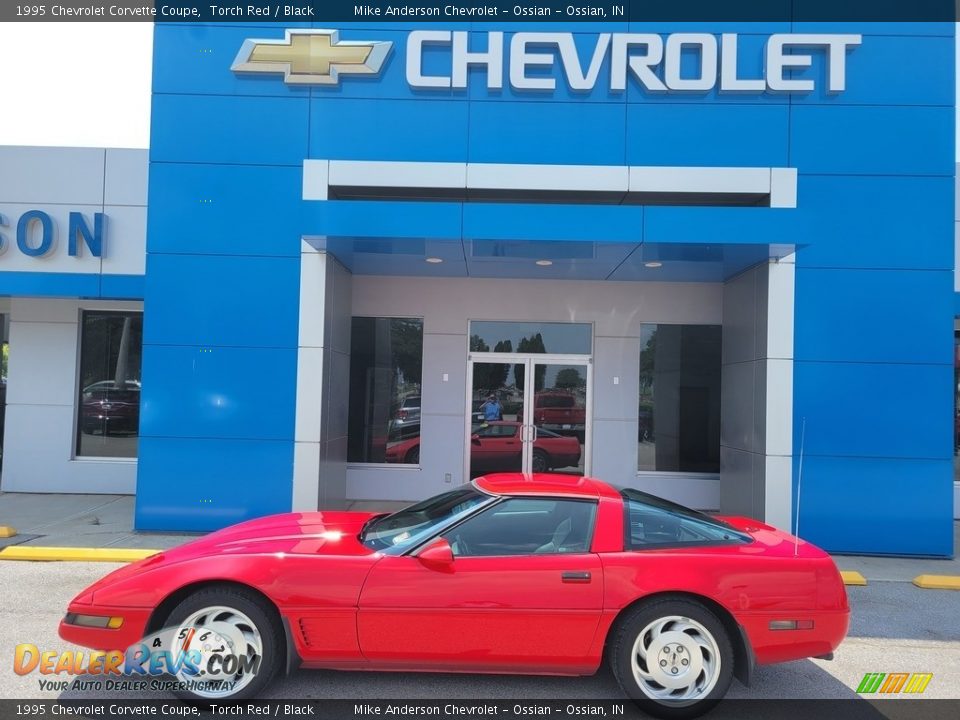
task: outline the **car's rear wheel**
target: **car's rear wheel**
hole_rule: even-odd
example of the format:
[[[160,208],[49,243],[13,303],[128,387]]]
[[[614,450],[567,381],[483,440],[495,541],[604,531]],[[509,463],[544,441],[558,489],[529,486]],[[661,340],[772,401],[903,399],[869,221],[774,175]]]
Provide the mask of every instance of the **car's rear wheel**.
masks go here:
[[[405,463],[410,464],[419,464],[420,458],[420,449],[419,445],[409,450],[405,457]]]
[[[546,453],[538,449],[533,451],[532,462],[532,470],[535,472],[547,472],[549,469],[549,459]]]
[[[284,635],[275,608],[255,593],[240,588],[219,587],[201,590],[189,596],[173,609],[165,624],[172,632],[175,653],[194,651],[195,666],[199,672],[184,668],[174,678],[186,686],[173,692],[180,698],[204,702],[216,700],[239,700],[257,696],[275,676],[282,662]]]
[[[697,717],[713,708],[726,693],[733,676],[734,655],[732,645],[721,621],[704,605],[693,600],[677,598],[665,598],[640,605],[618,625],[611,650],[612,668],[622,689],[645,711],[658,717],[673,719]]]

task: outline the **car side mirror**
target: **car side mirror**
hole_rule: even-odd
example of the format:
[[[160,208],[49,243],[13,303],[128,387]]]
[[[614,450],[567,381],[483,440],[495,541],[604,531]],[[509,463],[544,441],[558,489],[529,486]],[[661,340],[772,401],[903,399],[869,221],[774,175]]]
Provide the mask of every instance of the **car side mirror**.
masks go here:
[[[454,560],[452,549],[448,541],[443,538],[438,538],[418,553],[417,558],[424,566],[430,569],[442,571],[452,572]]]
[[[476,444],[480,444],[480,436],[477,434],[471,435],[471,439],[472,443]]]

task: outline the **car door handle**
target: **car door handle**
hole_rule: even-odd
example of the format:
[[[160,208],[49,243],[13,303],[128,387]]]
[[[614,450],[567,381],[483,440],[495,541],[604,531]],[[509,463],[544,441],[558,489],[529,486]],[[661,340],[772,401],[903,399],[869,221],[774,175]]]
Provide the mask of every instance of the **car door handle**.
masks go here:
[[[564,571],[561,575],[563,583],[587,583],[591,582],[591,573],[586,571]]]

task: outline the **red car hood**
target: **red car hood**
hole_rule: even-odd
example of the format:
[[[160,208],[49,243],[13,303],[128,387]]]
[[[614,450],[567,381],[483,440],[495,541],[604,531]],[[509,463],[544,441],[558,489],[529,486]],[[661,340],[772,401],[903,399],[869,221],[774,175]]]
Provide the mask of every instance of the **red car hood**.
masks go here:
[[[165,552],[167,561],[179,561],[200,555],[244,553],[289,553],[343,555],[371,555],[371,551],[356,539],[364,523],[377,513],[358,512],[326,511],[322,512],[288,513],[263,517],[231,526]]]
[[[373,555],[374,552],[359,542],[358,535],[364,523],[379,513],[328,511],[324,512],[290,513],[268,516],[236,524],[137,562],[132,563],[107,575],[86,590],[85,594],[161,565],[184,562],[208,556],[280,554],[294,554],[354,556]]]

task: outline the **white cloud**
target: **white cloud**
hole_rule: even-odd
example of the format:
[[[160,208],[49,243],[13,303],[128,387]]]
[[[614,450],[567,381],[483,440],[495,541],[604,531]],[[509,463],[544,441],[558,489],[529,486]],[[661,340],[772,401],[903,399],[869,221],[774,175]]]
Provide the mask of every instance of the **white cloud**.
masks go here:
[[[149,143],[149,130],[153,29],[152,23],[86,22],[42,23],[0,23],[0,89],[3,99],[3,109],[0,113],[0,144],[147,148]]]

